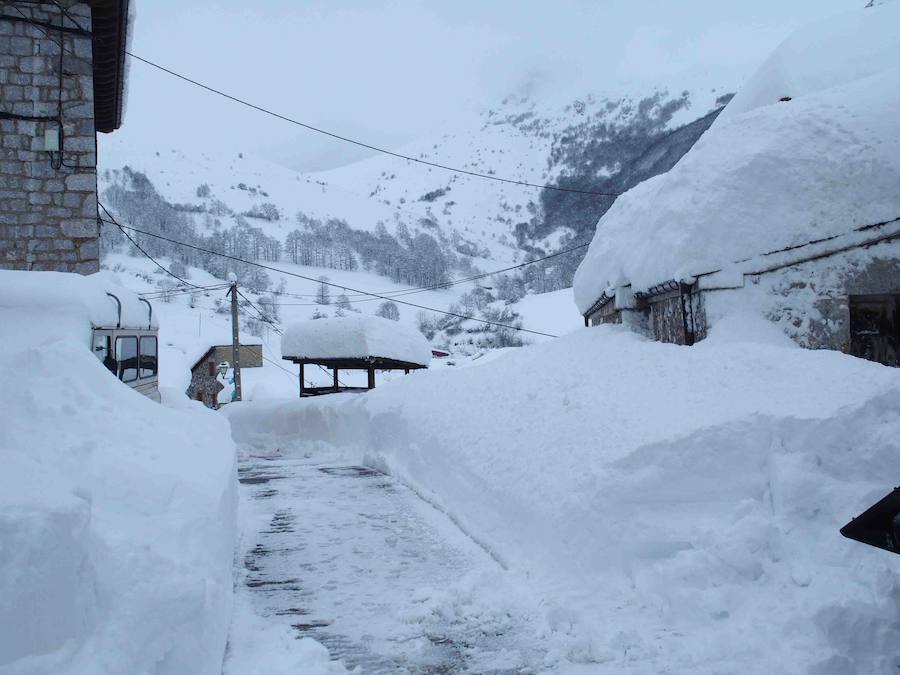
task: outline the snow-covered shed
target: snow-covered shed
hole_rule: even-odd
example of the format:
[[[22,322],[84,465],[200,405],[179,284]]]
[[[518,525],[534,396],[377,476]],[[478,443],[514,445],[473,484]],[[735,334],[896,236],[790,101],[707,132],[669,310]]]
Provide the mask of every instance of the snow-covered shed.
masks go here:
[[[900,44],[895,31],[900,22],[900,3],[888,3],[851,12],[804,27],[781,44],[731,102],[710,129],[670,172],[646,181],[619,198],[599,222],[593,242],[575,277],[574,299],[587,325],[614,322],[637,323],[659,340],[689,345],[702,338],[719,317],[739,307],[759,312],[779,324],[802,346],[843,350],[892,365],[900,365],[900,118]]]
[[[303,321],[289,325],[282,339],[282,358],[300,366],[299,383],[301,397],[343,391],[371,389],[375,387],[375,370],[402,370],[407,372],[428,367],[432,356],[431,347],[425,337],[415,329],[390,320],[375,316],[356,315]],[[308,364],[332,369],[333,385],[329,387],[304,387],[304,366]],[[342,386],[339,377],[339,370],[365,370],[368,374],[368,385],[365,389]]]

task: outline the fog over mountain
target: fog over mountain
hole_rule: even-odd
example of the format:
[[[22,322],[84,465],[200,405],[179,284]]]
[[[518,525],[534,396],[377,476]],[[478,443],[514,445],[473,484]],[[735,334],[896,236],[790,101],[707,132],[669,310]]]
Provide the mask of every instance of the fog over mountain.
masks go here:
[[[678,3],[618,0],[541,3],[463,1],[454,3],[295,2],[276,0],[249,6],[236,0],[139,1],[131,48],[134,53],[284,114],[377,144],[394,147],[456,127],[508,95],[526,92],[536,100],[558,97],[640,95],[661,87],[676,92],[712,85],[734,90],[772,48],[800,23],[858,7],[864,0],[803,0],[739,3],[699,0]],[[238,107],[138,62],[130,63],[127,123],[119,134],[136,145],[148,140],[181,148],[253,152],[300,170],[322,170],[361,158],[367,153]]]

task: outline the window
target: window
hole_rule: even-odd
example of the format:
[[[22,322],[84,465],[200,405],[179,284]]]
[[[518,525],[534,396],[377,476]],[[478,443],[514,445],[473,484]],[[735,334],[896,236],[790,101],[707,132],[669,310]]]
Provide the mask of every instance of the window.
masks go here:
[[[117,371],[116,362],[111,352],[111,335],[98,334],[94,338],[94,353],[107,369],[115,375]]]
[[[116,338],[116,359],[118,366],[118,378],[124,382],[132,382],[138,378],[138,338],[133,336]]]
[[[900,294],[874,294],[849,296],[850,330],[850,354],[890,366],[900,366]]]
[[[216,377],[217,371],[216,365],[213,361],[209,361],[208,364],[208,375],[212,377]]]
[[[157,338],[154,336],[142,336],[140,339],[140,348],[139,369],[141,378],[148,378],[156,376],[158,370],[157,347]]]

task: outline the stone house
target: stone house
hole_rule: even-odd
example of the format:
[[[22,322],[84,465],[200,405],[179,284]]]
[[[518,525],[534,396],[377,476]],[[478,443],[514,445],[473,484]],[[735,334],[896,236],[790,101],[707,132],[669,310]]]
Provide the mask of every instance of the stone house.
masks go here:
[[[62,0],[48,2],[13,0],[0,4],[0,269],[49,270],[88,274],[99,270],[99,228],[97,208],[97,156],[96,133],[109,133],[121,126],[125,80],[125,53],[128,24],[128,0]]]
[[[219,364],[225,362],[232,364],[234,360],[232,344],[226,345],[215,345],[208,348],[201,357],[196,360],[191,368],[191,382],[185,394],[191,399],[203,402],[208,407],[214,408],[218,407],[218,393],[224,388],[217,377]],[[242,344],[240,349],[241,369],[262,367],[262,345],[258,343]]]
[[[573,296],[586,325],[624,323],[657,340],[688,346],[705,338],[725,321],[734,329],[760,317],[772,322],[803,347],[841,351],[892,366],[900,366],[900,123],[896,112],[900,106],[900,40],[883,26],[896,24],[900,11],[896,4],[885,3],[801,28],[773,51],[694,146],[669,172],[640,184],[619,197],[598,223],[596,234],[574,278]]]
[[[900,366],[900,222],[899,218],[858,228],[845,234],[761,254],[735,264],[731,269],[706,272],[685,280],[668,280],[637,294],[624,287],[613,293],[604,292],[584,314],[585,326],[627,322],[660,341],[689,346],[705,338],[710,324],[732,306],[743,303],[758,308],[804,347],[838,350],[887,365]]]

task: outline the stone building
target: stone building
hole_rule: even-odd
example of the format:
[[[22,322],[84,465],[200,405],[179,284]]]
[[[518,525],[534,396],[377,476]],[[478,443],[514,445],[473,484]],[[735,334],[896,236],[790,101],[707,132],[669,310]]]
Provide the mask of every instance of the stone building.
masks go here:
[[[191,368],[191,381],[186,393],[189,398],[202,402],[208,407],[214,408],[218,407],[218,393],[224,388],[217,377],[219,364],[225,362],[233,364],[233,348],[231,344],[211,346],[195,361]],[[241,369],[262,367],[262,345],[258,343],[242,343],[240,349]]]
[[[584,314],[585,325],[625,323],[635,326],[656,340],[688,346],[703,339],[714,320],[740,305],[752,306],[781,327],[801,345],[808,348],[836,350],[892,366],[900,366],[900,222],[900,218],[862,227],[844,234],[750,257],[726,269],[699,274],[688,280],[669,280],[634,294],[628,285],[612,293],[604,292]]]
[[[667,173],[646,181],[620,196],[599,221],[596,234],[574,280],[574,297],[586,324],[627,323],[656,340],[690,346],[716,332],[724,320],[726,333],[749,318],[769,319],[803,347],[841,351],[892,366],[900,366],[900,119],[900,70],[900,45],[895,32],[883,28],[900,20],[897,3],[871,6],[799,29],[771,54],[687,154]]]
[[[97,154],[96,133],[114,132],[121,124],[125,78],[124,60],[128,20],[128,0],[61,0],[50,2],[11,0],[0,3],[0,268],[20,270],[52,270],[88,274],[99,270],[99,227],[97,209]]]

